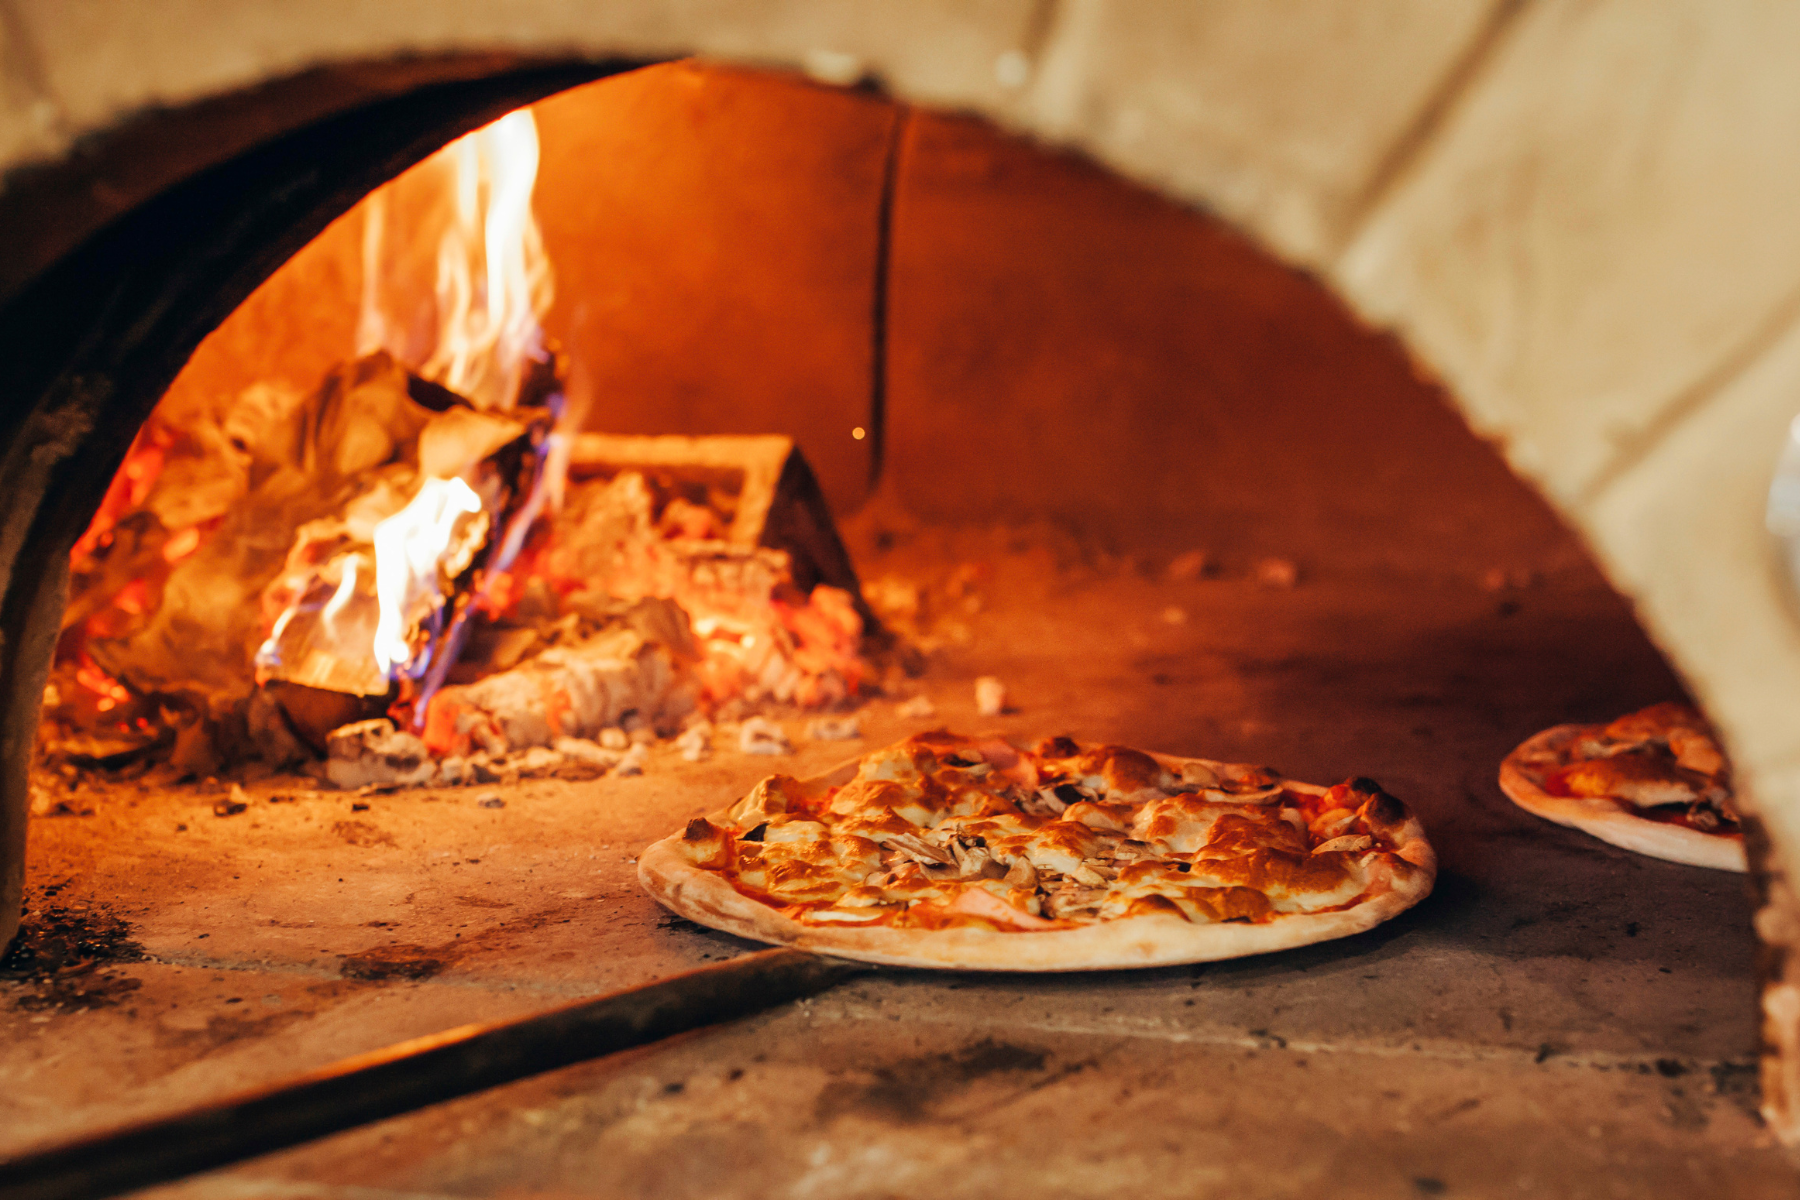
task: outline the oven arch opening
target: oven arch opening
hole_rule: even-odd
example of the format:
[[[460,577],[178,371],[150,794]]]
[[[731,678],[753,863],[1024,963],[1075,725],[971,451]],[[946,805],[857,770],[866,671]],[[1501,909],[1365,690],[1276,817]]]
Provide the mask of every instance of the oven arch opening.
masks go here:
[[[956,167],[955,156],[957,152],[968,153],[968,145],[972,142],[978,142],[984,135],[978,130],[971,131],[967,126],[958,122],[926,116],[924,125],[914,131],[917,137],[931,136],[938,137],[937,150],[948,159],[952,170]],[[77,518],[81,510],[72,504],[65,508],[59,508],[60,515],[53,527],[33,535],[22,547],[27,557],[43,553],[45,546],[53,544],[41,540],[51,534],[73,540],[85,522]],[[922,423],[913,427],[909,434],[913,439],[914,462],[919,461],[929,450],[934,441],[953,434],[955,429],[941,424],[935,428]],[[929,504],[930,487],[920,486],[909,496],[906,491],[905,477],[897,472],[889,482],[898,492],[901,499],[910,499],[914,506]],[[9,638],[9,643],[19,646],[22,650],[34,644],[41,647],[43,643],[42,628],[26,622],[17,627],[20,631],[18,641]],[[139,367],[137,359],[130,362],[131,370],[143,372],[128,378],[139,382],[152,377],[151,370],[168,370],[170,361],[177,356],[172,348],[166,350],[163,357],[156,360],[156,367]],[[382,169],[390,173],[393,166],[404,158],[417,157],[416,148],[419,154],[431,147],[431,138],[422,137],[407,143],[407,149],[395,152],[397,156]],[[89,467],[83,467],[79,485],[71,481],[71,487],[80,486],[97,502],[98,496],[94,483],[97,473]],[[962,504],[987,510],[992,509],[996,502],[995,494],[991,493],[975,493]],[[491,115],[504,107],[510,107],[516,95],[505,100],[489,98],[483,102],[487,106],[479,109],[480,115]],[[206,331],[199,327],[204,323],[205,317],[196,316],[187,319],[187,323],[181,325],[181,337],[187,337],[189,332],[198,330],[195,340]],[[42,611],[35,606],[44,604],[44,597],[41,593],[19,603],[25,605],[20,611],[26,614]],[[895,324],[890,327],[890,333],[901,327],[909,317],[905,311],[892,310],[889,317]],[[1148,551],[1140,551],[1154,558],[1157,555],[1170,558],[1170,545],[1159,545]],[[39,427],[46,430],[45,437],[46,442],[67,427],[58,427],[54,421]],[[111,435],[110,452],[118,454],[123,452],[124,442],[118,441],[119,431],[115,430]],[[246,268],[243,276],[237,276],[248,284],[251,277],[259,271],[266,273],[266,266]],[[1403,361],[1391,352],[1366,351],[1378,357],[1382,353],[1389,353],[1387,364],[1389,368],[1395,367]],[[1125,524],[1135,514],[1128,509],[1114,515],[1114,520]],[[1633,668],[1647,673],[1641,677],[1645,682],[1650,680],[1653,668],[1642,666],[1641,662]],[[139,408],[133,410],[141,419],[144,397],[141,386],[137,392]],[[905,221],[907,216],[903,199],[896,214],[896,221]],[[1259,278],[1260,284],[1271,288],[1279,286],[1273,282],[1274,275]],[[911,314],[913,319],[922,320],[927,327],[933,318],[933,314],[926,314],[922,319],[917,312]],[[568,70],[575,74],[593,71],[588,67],[574,68],[556,68],[556,70]],[[1039,496],[1037,506],[1041,507],[1044,502],[1043,497],[1051,495],[1051,490],[1046,486]],[[1244,254],[1251,253],[1240,248],[1235,250],[1220,250],[1220,254]],[[453,131],[447,128],[440,128],[432,136],[441,141],[441,135]],[[926,262],[917,268],[922,272],[929,272],[934,265]],[[138,322],[123,323],[135,331],[144,328]],[[1058,397],[1061,403],[1074,404],[1074,397]],[[1155,205],[1155,201],[1139,198],[1131,202]],[[15,445],[29,444],[29,434],[25,439],[8,443]],[[1347,325],[1351,324],[1347,314],[1338,313],[1338,318],[1344,321]],[[333,192],[333,196],[343,196],[351,189],[346,185],[343,191]],[[473,115],[473,109],[468,124],[474,124],[480,120],[480,116]],[[99,432],[107,427],[105,423],[96,421],[95,428]],[[1180,531],[1175,535],[1181,539],[1190,536],[1189,531]],[[949,419],[953,413],[948,416],[939,413],[938,418],[941,422]],[[1480,461],[1479,455],[1472,455],[1468,461],[1472,463]],[[8,678],[19,678],[16,672],[8,671]],[[72,460],[91,464],[102,460]],[[257,261],[267,265],[272,259],[264,258]],[[358,176],[364,179],[382,177],[378,174],[371,176]],[[5,611],[9,613],[14,611],[10,601]],[[1458,902],[1453,890],[1450,898],[1453,903]],[[169,343],[170,348],[179,344],[179,336],[176,341]],[[1004,163],[1012,161],[1001,155],[1000,160]],[[1016,421],[1020,415],[1016,413],[1009,416]],[[899,281],[895,286],[904,286],[905,281]],[[1229,242],[1229,235],[1214,235],[1224,237]],[[44,312],[55,311],[46,306]],[[1660,685],[1665,681],[1658,679],[1656,683]],[[873,519],[880,520],[878,512]],[[919,219],[916,211],[912,218]],[[36,641],[32,641],[34,628]],[[958,141],[966,136],[968,141]],[[939,320],[947,319],[938,315]],[[946,508],[951,506],[945,501]],[[1282,286],[1300,286],[1290,284]],[[125,362],[121,359],[113,361]],[[104,453],[96,450],[96,454]],[[243,290],[248,291],[248,285]]]

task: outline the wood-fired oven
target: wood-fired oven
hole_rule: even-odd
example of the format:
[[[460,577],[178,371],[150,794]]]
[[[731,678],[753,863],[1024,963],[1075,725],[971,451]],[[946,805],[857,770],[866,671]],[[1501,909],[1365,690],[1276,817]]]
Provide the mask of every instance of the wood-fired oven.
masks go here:
[[[1786,240],[1723,285],[1699,268],[1685,291],[1646,265],[1730,205],[1684,182],[1697,133],[1772,120],[1722,82],[1768,36],[1727,29],[1669,95],[1680,120],[1586,91],[1682,44],[1650,15],[1533,3],[1364,11],[1322,2],[1277,30],[1257,5],[1200,15],[1074,2],[884,16],[722,14],[710,31],[544,12],[504,34],[471,25],[410,44],[375,18],[345,18],[352,40],[176,87],[121,73],[112,115],[43,116],[83,85],[72,17],[8,8],[6,72],[41,105],[0,198],[14,241],[0,261],[7,390],[0,524],[0,941],[17,938],[0,971],[0,1156],[92,1133],[471,1021],[499,1021],[739,957],[754,946],[668,915],[635,887],[635,852],[777,769],[803,775],[932,725],[1096,739],[1280,767],[1298,779],[1372,775],[1419,811],[1443,860],[1436,894],[1402,919],[1346,941],[1203,967],[1017,979],[881,971],[727,1025],[444,1102],[177,1185],[189,1193],[1012,1194],[1772,1193],[1788,1186],[1790,1043],[1787,740],[1771,710],[1800,648],[1760,509],[1793,411]],[[1686,697],[1708,709],[1744,770],[1754,880],[1630,855],[1518,812],[1496,787],[1498,760],[1531,732]],[[1637,140],[1636,156],[1582,148],[1544,93]],[[404,547],[433,536],[429,573],[393,575]],[[1737,262],[1741,241],[1707,228],[1706,262]],[[528,214],[506,195],[529,137]],[[1360,49],[1385,66],[1378,82],[1336,62]],[[507,270],[520,310],[486,311]],[[488,217],[511,202],[516,220],[503,247]],[[94,25],[95,62],[124,53]]]

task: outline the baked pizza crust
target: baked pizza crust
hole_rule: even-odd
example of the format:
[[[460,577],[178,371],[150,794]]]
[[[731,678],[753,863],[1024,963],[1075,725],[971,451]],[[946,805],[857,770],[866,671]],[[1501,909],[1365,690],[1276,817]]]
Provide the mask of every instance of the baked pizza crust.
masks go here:
[[[1747,861],[1742,834],[1709,834],[1681,825],[1641,818],[1619,802],[1603,798],[1563,797],[1546,793],[1540,782],[1549,764],[1560,763],[1563,747],[1589,727],[1578,725],[1562,725],[1545,730],[1518,746],[1502,762],[1498,779],[1503,792],[1518,806],[1540,817],[1582,831],[1620,848],[1673,862],[1728,871],[1747,872]]]
[[[970,927],[929,930],[883,927],[850,928],[803,925],[738,891],[723,876],[694,865],[679,851],[680,832],[651,845],[638,857],[641,886],[670,910],[703,925],[754,940],[880,964],[961,970],[1055,972],[1151,967],[1220,960],[1277,951],[1363,932],[1407,910],[1431,892],[1436,876],[1436,857],[1416,816],[1408,810],[1394,837],[1397,855],[1416,868],[1403,879],[1386,870],[1375,876],[1366,899],[1344,910],[1309,914],[1277,914],[1262,923],[1194,923],[1175,915],[1148,915],[1101,921],[1075,929],[1006,932]],[[805,783],[839,787],[857,776],[859,758]],[[1177,773],[1187,764],[1220,765],[1207,760],[1150,755]],[[1283,786],[1295,792],[1323,794],[1327,789],[1283,779]],[[709,819],[726,822],[729,805]]]

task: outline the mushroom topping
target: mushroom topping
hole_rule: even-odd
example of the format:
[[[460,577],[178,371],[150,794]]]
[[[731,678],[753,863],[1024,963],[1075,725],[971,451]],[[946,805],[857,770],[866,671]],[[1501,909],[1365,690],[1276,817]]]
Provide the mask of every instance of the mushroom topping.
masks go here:
[[[1126,839],[1120,841],[1111,851],[1112,861],[1122,864],[1160,858],[1157,850],[1146,842],[1139,840]]]
[[[1198,761],[1184,763],[1180,769],[1179,776],[1184,790],[1194,790],[1204,788],[1218,788],[1223,781],[1219,773],[1210,765]]]
[[[1066,886],[1048,894],[1041,904],[1046,916],[1058,919],[1069,919],[1095,911],[1107,894],[1104,889]]]
[[[1728,819],[1734,822],[1739,822],[1739,815],[1732,802],[1732,798],[1728,790],[1719,787],[1709,789],[1705,799],[1711,803]]]
[[[895,833],[887,836],[885,843],[904,858],[912,860],[923,866],[955,865],[955,858],[951,853],[926,841],[917,834]]]
[[[1090,860],[1080,864],[1070,873],[1070,877],[1078,882],[1091,887],[1103,887],[1119,874],[1116,870],[1096,860]]]
[[[1004,882],[1015,887],[1035,889],[1039,884],[1039,874],[1026,857],[1021,856],[1014,859],[1003,877]]]
[[[949,847],[953,855],[956,868],[956,877],[960,879],[999,878],[1006,876],[1007,867],[995,860],[985,846],[966,842],[962,839],[952,839]]]
[[[1278,783],[1273,785],[1260,787],[1240,787],[1233,786],[1222,788],[1201,787],[1197,790],[1199,795],[1207,800],[1220,803],[1249,804],[1266,804],[1276,802],[1284,791],[1284,786]]]

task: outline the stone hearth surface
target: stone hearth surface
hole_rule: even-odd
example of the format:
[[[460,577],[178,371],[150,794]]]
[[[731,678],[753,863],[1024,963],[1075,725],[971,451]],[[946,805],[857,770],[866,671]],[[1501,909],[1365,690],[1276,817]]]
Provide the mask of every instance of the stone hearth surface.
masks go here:
[[[1017,977],[879,971],[809,1002],[442,1105],[161,1189],[194,1198],[529,1194],[681,1196],[1166,1196],[1791,1195],[1794,1173],[1756,1119],[1754,944],[1742,878],[1638,858],[1516,812],[1494,785],[1499,757],[1542,725],[1605,718],[1680,691],[1617,597],[1588,568],[1561,561],[1498,590],[1473,576],[1365,568],[1267,588],[1248,569],[1179,582],[1123,564],[1057,568],[1020,553],[996,556],[917,687],[937,704],[936,719],[904,719],[895,695],[864,707],[865,747],[939,724],[1030,738],[1054,733],[1269,764],[1319,783],[1367,773],[1420,810],[1444,863],[1436,894],[1413,912],[1358,938],[1238,962],[1134,973]],[[774,770],[814,774],[860,746],[806,741],[792,718],[793,758],[746,757],[724,743],[701,765],[658,746],[643,777],[353,795],[290,777],[252,783],[246,812],[216,817],[217,790],[111,785],[82,792],[77,814],[33,822],[29,920],[103,929],[143,952],[51,978],[0,980],[0,1155],[190,1104],[464,1021],[509,1017],[747,952],[751,945],[669,916],[636,888],[635,852]],[[1006,681],[1017,711],[977,718],[971,681],[986,673]]]

